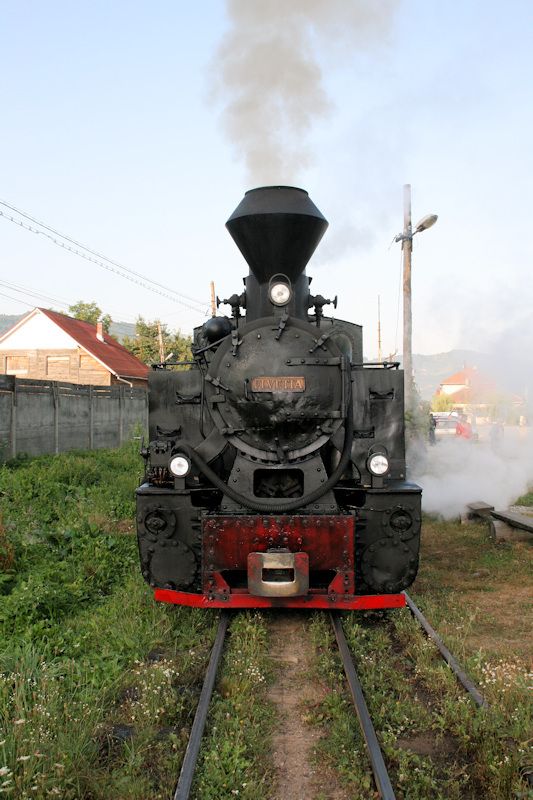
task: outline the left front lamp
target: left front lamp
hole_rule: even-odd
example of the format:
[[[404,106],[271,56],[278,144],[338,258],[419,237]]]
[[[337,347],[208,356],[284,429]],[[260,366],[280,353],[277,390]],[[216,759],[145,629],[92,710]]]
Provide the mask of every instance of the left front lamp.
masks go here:
[[[172,474],[176,477],[182,478],[187,476],[191,469],[191,463],[189,459],[183,455],[179,454],[172,457],[169,462],[169,469]]]

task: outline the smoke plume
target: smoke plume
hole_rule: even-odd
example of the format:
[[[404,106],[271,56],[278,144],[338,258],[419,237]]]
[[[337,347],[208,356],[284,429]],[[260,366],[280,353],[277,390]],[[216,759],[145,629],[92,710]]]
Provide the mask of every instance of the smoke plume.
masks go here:
[[[373,45],[388,29],[398,0],[300,0],[226,0],[230,27],[218,49],[213,65],[215,97],[223,104],[222,125],[238,156],[244,159],[251,183],[273,183],[294,180],[302,170],[312,162],[312,155],[305,139],[315,121],[328,115],[333,108],[324,85],[318,53],[327,54],[340,48],[343,54],[349,54]]]
[[[496,446],[486,439],[477,443],[453,438],[439,442],[433,447],[411,451],[409,460],[412,467],[410,478],[421,485],[423,490],[422,503],[424,511],[439,514],[446,518],[456,517],[466,510],[466,504],[481,500],[495,506],[497,510],[505,509],[511,504],[533,484],[533,457],[531,428],[507,427],[502,440]]]

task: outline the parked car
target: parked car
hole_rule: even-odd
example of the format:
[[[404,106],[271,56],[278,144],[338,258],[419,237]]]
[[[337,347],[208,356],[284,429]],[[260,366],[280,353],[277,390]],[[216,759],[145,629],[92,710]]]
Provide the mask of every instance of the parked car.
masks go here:
[[[456,436],[458,420],[456,416],[450,416],[446,417],[435,417],[436,422],[435,435],[437,441],[447,438]]]

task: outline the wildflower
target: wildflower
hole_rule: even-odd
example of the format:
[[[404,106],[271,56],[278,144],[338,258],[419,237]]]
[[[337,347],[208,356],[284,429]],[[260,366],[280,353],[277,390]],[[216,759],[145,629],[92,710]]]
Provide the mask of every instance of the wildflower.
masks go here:
[[[31,759],[31,756],[29,755],[22,755],[17,758],[17,762],[25,762]]]
[[[11,770],[10,769],[8,766],[4,766],[0,768],[0,777],[10,774]]]
[[[20,720],[15,720],[14,723],[15,725],[19,725],[24,724],[26,720],[24,719],[18,719]]]

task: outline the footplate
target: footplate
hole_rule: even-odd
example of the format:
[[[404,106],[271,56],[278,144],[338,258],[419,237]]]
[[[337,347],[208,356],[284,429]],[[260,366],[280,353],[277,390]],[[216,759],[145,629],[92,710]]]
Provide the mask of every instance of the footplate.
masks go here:
[[[248,580],[248,591],[251,595],[266,597],[296,597],[307,594],[309,587],[309,558],[307,553],[299,552],[295,553],[279,551],[253,552],[248,554],[247,564]]]

